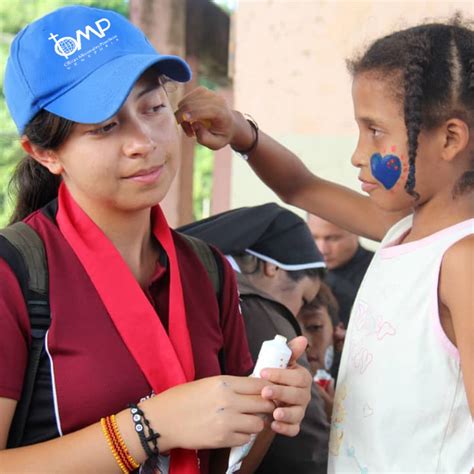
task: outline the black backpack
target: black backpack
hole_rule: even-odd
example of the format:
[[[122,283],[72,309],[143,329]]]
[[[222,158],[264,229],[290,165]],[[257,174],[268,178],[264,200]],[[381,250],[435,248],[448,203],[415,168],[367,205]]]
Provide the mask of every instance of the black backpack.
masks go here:
[[[44,348],[45,337],[51,322],[49,299],[49,279],[47,261],[43,242],[37,233],[28,225],[22,222],[18,222],[0,230],[0,256],[10,267],[16,276],[26,303],[31,326],[31,343],[28,364],[26,369],[21,397],[17,405],[11,425],[8,438],[7,448],[13,448],[21,445],[32,398],[41,355]],[[215,291],[220,309],[221,294],[222,268],[210,247],[202,241],[188,235],[180,234],[194,251],[206,269]],[[222,373],[225,373],[225,361],[223,349],[218,355]]]

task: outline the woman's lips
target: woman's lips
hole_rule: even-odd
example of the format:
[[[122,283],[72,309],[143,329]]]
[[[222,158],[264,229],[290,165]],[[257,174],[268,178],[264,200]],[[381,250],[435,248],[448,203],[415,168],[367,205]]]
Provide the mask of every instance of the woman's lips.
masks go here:
[[[149,184],[154,182],[159,179],[165,165],[161,165],[156,167],[150,168],[146,170],[141,170],[134,174],[125,179],[131,180],[142,183]]]

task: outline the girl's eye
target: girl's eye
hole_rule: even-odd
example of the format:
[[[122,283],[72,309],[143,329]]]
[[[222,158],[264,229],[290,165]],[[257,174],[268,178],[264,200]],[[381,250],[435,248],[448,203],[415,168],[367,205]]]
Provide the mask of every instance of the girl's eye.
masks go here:
[[[374,128],[371,127],[370,130],[372,136],[375,137],[379,137],[381,134],[382,133],[381,130]]]

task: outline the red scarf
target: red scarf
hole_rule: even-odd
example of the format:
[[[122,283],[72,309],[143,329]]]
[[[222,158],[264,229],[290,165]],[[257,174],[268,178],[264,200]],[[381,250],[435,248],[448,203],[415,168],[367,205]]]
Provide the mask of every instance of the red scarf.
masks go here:
[[[152,230],[168,256],[170,273],[168,335],[154,309],[117,249],[102,231],[76,203],[64,184],[59,189],[57,221],[61,232],[79,259],[98,293],[123,341],[141,369],[156,395],[171,387],[193,380],[195,374],[191,343],[186,318],[179,268],[172,234],[160,207],[156,206],[151,209],[151,219],[154,224]],[[196,451],[177,449],[172,451],[170,468],[171,474],[199,474]],[[155,430],[161,431],[158,425]]]

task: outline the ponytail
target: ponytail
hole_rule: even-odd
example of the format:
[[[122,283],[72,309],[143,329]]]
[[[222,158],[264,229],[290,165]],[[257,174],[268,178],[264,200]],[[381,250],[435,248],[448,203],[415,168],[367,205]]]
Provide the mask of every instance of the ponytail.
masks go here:
[[[13,213],[10,219],[10,224],[21,220],[42,207],[57,197],[61,177],[53,174],[47,169],[30,156],[25,156],[17,166],[10,182],[10,188],[16,197],[16,201]],[[64,119],[42,109],[26,127],[24,133],[33,145],[46,150],[55,150],[68,138],[72,130],[74,122]]]
[[[60,177],[49,172],[49,170],[40,164],[30,156],[25,156],[17,166],[10,182],[10,188],[16,197],[16,204],[12,215],[10,219],[10,224],[22,220],[30,214],[57,197],[60,181]]]

